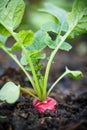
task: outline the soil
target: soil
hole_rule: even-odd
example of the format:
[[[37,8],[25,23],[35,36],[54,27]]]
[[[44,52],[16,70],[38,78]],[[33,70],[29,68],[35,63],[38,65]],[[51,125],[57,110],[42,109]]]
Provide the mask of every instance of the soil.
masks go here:
[[[68,76],[64,77],[61,81],[56,87],[50,95],[52,97],[57,100],[58,104],[58,105],[54,106],[56,107],[56,111],[54,114],[53,112],[48,110],[43,114],[36,110],[34,108],[32,104],[33,98],[23,93],[21,93],[19,100],[14,104],[10,105],[4,102],[0,102],[0,130],[87,130],[87,52],[83,53],[78,53],[77,48],[81,44],[77,44],[74,48],[69,54],[66,52],[59,52],[58,57],[55,58],[56,64],[54,62],[49,79],[49,83],[48,87],[52,84],[55,79],[64,71],[65,66],[67,66],[71,69],[77,69],[82,71],[84,75],[82,79],[77,81],[69,78]],[[12,81],[17,84],[21,83],[20,84],[25,87],[30,88],[32,87],[25,77],[25,75],[20,70],[16,70],[14,66],[12,60],[11,62],[9,58],[9,64],[8,66],[8,61],[6,64],[2,64],[6,62],[8,57],[7,56],[3,63],[3,57],[1,57],[0,62],[0,71],[1,69],[0,78],[0,89],[4,83],[8,81]],[[13,68],[8,68],[11,64]],[[0,53],[4,53],[2,52],[0,52]],[[7,63],[7,68],[6,66]]]

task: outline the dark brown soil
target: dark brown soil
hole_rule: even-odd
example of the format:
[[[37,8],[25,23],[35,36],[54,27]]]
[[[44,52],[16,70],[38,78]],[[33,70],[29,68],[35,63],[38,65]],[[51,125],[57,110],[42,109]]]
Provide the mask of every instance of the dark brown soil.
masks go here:
[[[50,96],[54,97],[58,102],[58,105],[54,107],[56,107],[56,112],[54,113],[48,110],[43,114],[42,114],[36,110],[34,108],[32,105],[33,98],[32,98],[28,96],[24,96],[22,93],[19,99],[15,104],[11,105],[4,103],[1,102],[0,105],[0,115],[5,116],[2,118],[0,118],[0,130],[87,130],[87,92],[85,88],[85,91],[80,92],[76,94],[72,93],[68,93],[66,90],[68,89],[65,89],[64,94],[62,91],[61,93],[60,85],[58,90],[58,88],[54,89],[54,91]],[[24,78],[22,73],[20,72],[15,71],[15,69],[11,69],[11,68],[7,70],[4,75],[1,76],[0,81],[0,86],[2,86],[3,82],[9,81],[10,80],[15,82],[18,83],[17,81],[22,82],[24,86],[30,86],[28,82],[24,85]],[[65,84],[66,81],[64,81],[66,78],[61,81]],[[61,85],[62,89],[64,88]],[[69,80],[71,79],[67,79]],[[70,82],[72,81],[68,81]],[[14,75],[11,75],[12,74]]]

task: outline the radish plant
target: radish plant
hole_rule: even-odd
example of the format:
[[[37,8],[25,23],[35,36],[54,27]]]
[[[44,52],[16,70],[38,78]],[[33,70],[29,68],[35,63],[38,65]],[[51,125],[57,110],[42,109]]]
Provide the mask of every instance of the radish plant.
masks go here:
[[[30,91],[20,85],[21,84],[17,85],[11,81],[6,83],[1,89],[0,92],[0,99],[1,101],[5,101],[8,103],[15,103],[18,99],[20,95],[20,91],[23,91],[30,95],[34,97],[33,104],[35,108],[41,112],[43,112],[48,109],[53,111],[54,112],[56,111],[55,106],[57,103],[57,101],[49,96],[52,90],[63,77],[67,75],[71,76],[72,78],[79,79],[83,76],[81,72],[68,69],[68,67],[65,67],[65,72],[59,77],[56,80],[48,90],[47,90],[49,74],[54,57],[56,53],[60,50],[69,51],[72,47],[70,44],[65,41],[68,38],[74,38],[75,35],[79,35],[87,32],[87,0],[75,0],[71,12],[68,12],[49,3],[46,4],[43,9],[40,9],[41,12],[47,13],[53,16],[54,18],[53,20],[49,21],[41,26],[41,28],[35,33],[34,33],[30,30],[22,30],[18,32],[14,31],[19,25],[21,22],[24,13],[25,5],[23,0],[0,0],[0,48],[4,51],[15,61],[25,74],[27,78],[30,82],[35,92]],[[42,69],[44,65],[41,61],[44,59],[48,59],[47,58],[46,54],[42,51],[47,47],[51,48],[51,53],[47,64],[46,69],[44,74],[41,73],[41,69]],[[8,38],[8,37],[12,36],[15,40],[15,43],[10,47],[6,47],[6,42]],[[21,57],[19,60],[18,58],[15,53],[13,52],[21,50]],[[54,41],[50,35],[50,32],[54,33],[56,37]]]

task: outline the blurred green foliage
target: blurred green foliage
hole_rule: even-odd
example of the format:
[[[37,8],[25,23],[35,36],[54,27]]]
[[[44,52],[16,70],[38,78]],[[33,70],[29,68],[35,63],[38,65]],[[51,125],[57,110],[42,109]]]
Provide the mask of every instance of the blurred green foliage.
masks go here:
[[[24,0],[26,4],[26,7],[24,17],[23,19],[20,27],[19,30],[22,29],[32,29],[33,31],[37,31],[41,25],[47,21],[51,20],[53,17],[50,15],[40,12],[39,9],[40,9],[45,6],[44,5],[44,4],[50,2],[48,3],[53,3],[55,5],[59,7],[61,7],[68,11],[70,11],[72,6],[73,0],[48,0],[50,1],[46,0]]]

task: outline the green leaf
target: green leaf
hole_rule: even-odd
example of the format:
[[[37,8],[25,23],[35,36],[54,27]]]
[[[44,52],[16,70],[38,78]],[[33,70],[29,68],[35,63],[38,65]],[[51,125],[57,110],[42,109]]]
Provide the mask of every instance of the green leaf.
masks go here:
[[[72,33],[73,35],[77,33],[78,34],[82,34],[87,32],[87,0],[75,0],[72,10],[72,12],[68,14],[68,20],[69,28],[75,27],[74,28],[74,29]]]
[[[18,42],[20,42],[24,45],[26,46],[32,43],[34,38],[34,33],[30,30],[23,30],[18,33],[15,34],[17,35],[15,35]]]
[[[6,29],[13,30],[17,28],[21,21],[24,13],[24,7],[25,9],[24,1],[22,0],[1,0],[0,3],[0,24],[2,24]]]
[[[40,9],[40,11],[48,13],[52,15],[57,18],[58,22],[59,20],[61,24],[65,22],[66,21],[66,17],[67,13],[66,11],[62,9],[57,7],[54,5],[50,3],[46,3],[43,9]]]
[[[6,101],[6,102],[11,104],[16,102],[19,97],[20,93],[20,87],[16,86],[13,82],[8,82],[1,88],[0,93],[0,100],[2,101]]]
[[[22,45],[27,46],[31,44],[32,44],[34,37],[34,35],[32,31],[28,30],[24,31],[25,30],[18,32],[20,33],[15,33],[15,38],[16,36],[17,42],[12,46],[11,50],[12,48],[12,51],[19,50],[21,49],[21,45],[24,44]]]
[[[37,60],[41,59],[45,59],[46,55],[47,54],[42,54],[41,51],[35,50],[31,50],[33,51],[29,51],[30,57],[32,58],[39,59]]]
[[[60,28],[60,24],[57,24],[57,23],[53,21],[48,21],[50,22],[47,22],[41,26],[41,30],[48,32],[53,31],[51,32],[58,33]]]
[[[32,45],[31,45],[26,48],[29,50],[42,50],[46,47],[48,42],[50,42],[51,39],[47,32],[40,30],[39,31],[35,33],[34,43],[33,41]]]
[[[49,40],[51,41],[47,43],[48,47],[52,49],[55,49],[59,43],[61,39],[61,35],[56,43],[56,41]],[[63,42],[63,43],[60,47],[59,49],[62,50],[68,51],[72,49],[72,47],[69,43],[65,42]]]
[[[41,54],[41,52],[37,50],[32,50],[34,51],[29,51],[29,54],[33,63],[37,63],[39,59],[40,60],[45,59],[46,55],[47,54]],[[28,62],[25,55],[22,53],[22,55],[20,61],[22,65],[28,65]]]
[[[65,42],[61,45],[60,49],[63,50],[68,51],[72,49],[72,47],[69,43]]]
[[[54,29],[55,28],[59,30],[55,30],[55,29],[53,30],[57,32],[55,33],[62,32],[60,31],[66,32],[68,29],[67,16],[67,12],[66,11],[62,9],[57,7],[54,5],[50,3],[46,3],[44,8],[42,9],[40,9],[40,11],[50,14],[56,18],[57,20],[56,24],[55,25],[52,23],[51,22],[50,24],[45,26],[50,26],[51,23],[52,25],[53,27],[52,26],[51,29],[53,29],[54,26]],[[57,26],[57,28],[55,27]],[[55,20],[54,21],[55,23]],[[58,24],[58,27],[57,25]]]
[[[53,21],[48,21],[50,22],[45,22],[47,23],[43,24],[42,23],[41,30],[48,32],[53,32],[58,34],[60,31],[63,32],[67,32],[68,28],[68,24],[64,23],[61,27],[61,24],[59,22],[57,25],[57,23]]]
[[[46,58],[46,54],[41,54],[41,52],[37,50],[33,50],[28,52],[34,66],[34,68],[36,72],[41,70],[43,66],[44,65],[40,63],[40,61]],[[22,52],[22,55],[20,61],[22,65],[24,65],[25,70],[30,71],[31,71],[31,69],[29,63],[26,58],[26,57]]]
[[[77,71],[69,70],[66,66],[66,71],[68,75],[72,78],[77,79],[77,80],[83,77],[83,75],[81,71]]]
[[[10,36],[11,35],[0,23],[0,34],[6,36]]]

